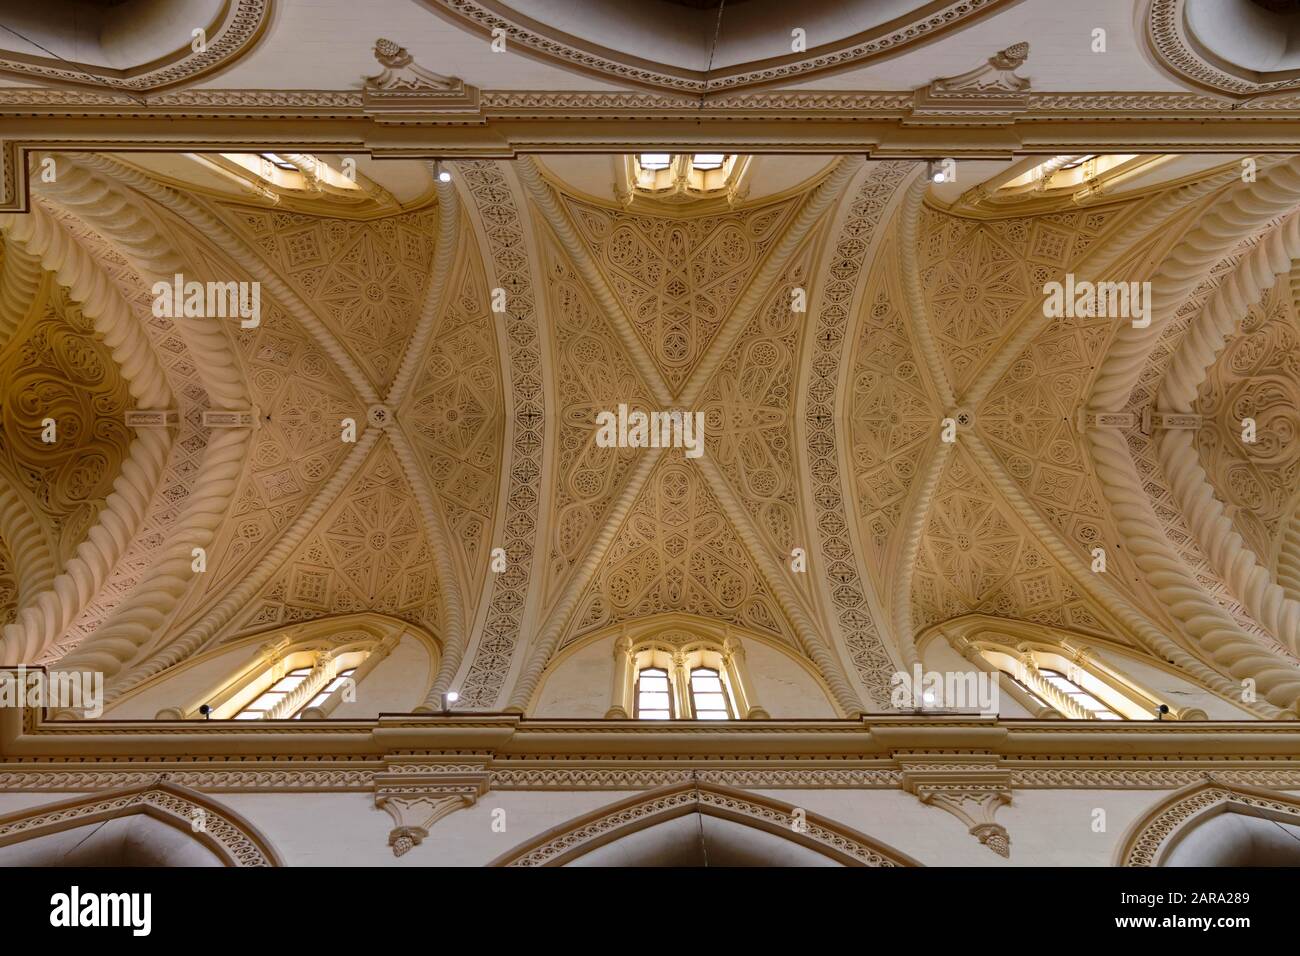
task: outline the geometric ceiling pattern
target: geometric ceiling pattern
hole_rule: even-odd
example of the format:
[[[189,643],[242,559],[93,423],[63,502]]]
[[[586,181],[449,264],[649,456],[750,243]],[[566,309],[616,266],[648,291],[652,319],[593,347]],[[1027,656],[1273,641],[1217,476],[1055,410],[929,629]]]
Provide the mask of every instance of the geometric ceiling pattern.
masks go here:
[[[366,610],[424,630],[444,648],[434,692],[460,687],[466,708],[526,710],[549,662],[568,644],[665,613],[709,619],[784,645],[818,672],[845,714],[887,708],[889,674],[916,661],[919,638],[966,614],[1036,622],[1089,643],[1121,645],[1225,694],[1249,677],[1258,683],[1260,716],[1294,710],[1300,691],[1300,328],[1289,264],[1299,202],[1287,159],[1260,173],[1274,188],[1253,192],[1213,167],[1189,182],[1078,204],[1068,197],[1027,210],[957,216],[928,198],[921,165],[843,157],[802,185],[724,209],[652,202],[630,209],[571,188],[533,159],[450,164],[454,180],[401,212],[368,218],[301,201],[287,211],[265,196],[221,201],[111,157],[77,157],[57,184],[33,183],[33,213],[0,219],[0,617],[0,663],[45,660],[105,670],[111,698],[223,641]],[[261,282],[260,324],[151,315],[149,287],[172,272]],[[1151,325],[1111,316],[1051,318],[1043,313],[1044,286],[1068,277],[1153,284]],[[595,417],[620,407],[701,414],[705,449],[601,447]],[[55,446],[40,440],[49,416],[62,432]],[[205,549],[206,568],[192,569],[192,548]]]

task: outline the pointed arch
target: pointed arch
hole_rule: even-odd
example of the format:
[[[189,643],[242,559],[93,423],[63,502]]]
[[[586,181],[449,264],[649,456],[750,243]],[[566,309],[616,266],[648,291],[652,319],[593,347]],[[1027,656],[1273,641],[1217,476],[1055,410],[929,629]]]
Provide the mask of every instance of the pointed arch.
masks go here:
[[[573,819],[523,843],[492,862],[489,866],[562,866],[598,848],[655,825],[693,813],[741,824],[796,843],[844,865],[879,867],[921,866],[916,860],[857,831],[781,801],[713,783],[692,781],[653,790]],[[799,829],[793,824],[797,819],[804,823]]]
[[[1136,867],[1156,867],[1165,865],[1174,849],[1183,839],[1209,820],[1224,813],[1236,813],[1300,827],[1300,797],[1259,788],[1230,784],[1208,775],[1205,781],[1189,785],[1165,797],[1134,822],[1119,845],[1116,861],[1117,865]]]
[[[0,848],[75,828],[137,814],[144,814],[186,833],[213,853],[228,867],[282,866],[283,862],[268,839],[243,817],[205,795],[161,778],[151,783],[29,808],[0,818]]]

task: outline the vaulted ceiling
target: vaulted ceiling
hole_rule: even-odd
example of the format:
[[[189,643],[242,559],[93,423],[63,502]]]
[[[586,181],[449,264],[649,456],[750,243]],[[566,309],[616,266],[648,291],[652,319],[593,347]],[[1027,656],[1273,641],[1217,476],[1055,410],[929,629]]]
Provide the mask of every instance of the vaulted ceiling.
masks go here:
[[[783,644],[812,663],[845,713],[887,708],[890,674],[914,662],[921,637],[968,613],[1032,622],[1170,664],[1221,694],[1255,679],[1261,717],[1293,708],[1300,693],[1299,329],[1290,263],[1299,251],[1300,160],[1261,157],[1259,182],[1243,182],[1237,163],[1208,158],[1192,171],[1111,197],[958,215],[915,162],[833,157],[727,207],[625,205],[574,180],[580,167],[531,157],[449,163],[451,183],[435,183],[417,162],[406,175],[426,188],[354,207],[209,187],[204,165],[160,156],[60,154],[55,182],[34,182],[31,214],[1,216],[0,660],[103,669],[112,699],[195,654],[287,624],[368,610],[425,630],[444,648],[436,689],[459,688],[465,708],[526,708],[547,664],[568,644],[621,623],[671,611],[723,622]],[[155,314],[152,283],[179,273],[188,279],[261,282],[261,324]],[[595,415],[619,407],[703,412],[706,452],[598,446]],[[1153,322],[1044,316],[1044,284],[1077,278],[1153,283]],[[1259,441],[1243,443],[1241,419],[1254,418]],[[57,421],[58,442],[41,442],[44,419]],[[759,157],[775,184],[783,158]]]

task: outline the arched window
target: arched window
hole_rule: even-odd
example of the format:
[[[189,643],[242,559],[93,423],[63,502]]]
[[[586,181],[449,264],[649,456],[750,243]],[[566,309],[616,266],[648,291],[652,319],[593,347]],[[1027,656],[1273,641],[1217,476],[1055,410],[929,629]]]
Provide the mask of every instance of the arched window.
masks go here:
[[[263,719],[287,696],[307,679],[311,671],[311,667],[299,667],[285,674],[238,712],[234,719],[242,720],[255,719]]]
[[[1005,668],[999,668],[999,673],[1027,696],[1038,706],[1044,708],[1050,706],[1023,681],[1018,678],[1013,672]]]
[[[690,674],[690,689],[695,719],[731,719],[733,713],[727,693],[719,672],[713,668],[699,667],[692,670]]]
[[[293,719],[301,719],[306,709],[319,707],[347,682],[352,679],[357,669],[355,666],[342,671],[308,702],[293,714]]]
[[[1120,715],[1065,675],[1054,669],[1041,668],[1040,672],[1047,683],[1072,700],[1092,718],[1106,720],[1123,720]]]
[[[312,667],[299,667],[284,675],[237,713],[234,720],[265,719],[289,695],[311,677]],[[306,709],[320,706],[352,677],[357,668],[352,666],[337,675],[308,701],[299,707],[290,715],[292,719],[301,719]]]
[[[670,676],[666,669],[655,667],[649,667],[639,670],[636,684],[634,716],[638,719],[673,719],[673,694]]]

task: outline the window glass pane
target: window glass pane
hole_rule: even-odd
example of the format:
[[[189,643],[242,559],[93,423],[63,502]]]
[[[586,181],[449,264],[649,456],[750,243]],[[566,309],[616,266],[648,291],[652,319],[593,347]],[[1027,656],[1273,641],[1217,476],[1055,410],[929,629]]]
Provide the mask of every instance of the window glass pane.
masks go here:
[[[640,719],[672,719],[672,703],[671,684],[667,671],[661,668],[644,668],[638,674],[636,694],[635,716]]]
[[[263,153],[259,154],[278,168],[288,171],[297,171],[297,167],[277,153]]]
[[[1043,676],[1051,685],[1070,697],[1081,707],[1091,715],[1100,719],[1118,720],[1124,719],[1096,697],[1084,690],[1080,686],[1057,671],[1045,669],[1041,671]]]
[[[691,673],[691,691],[693,707],[697,719],[730,719],[731,709],[718,671],[710,668],[696,668]]]
[[[252,710],[268,710],[275,706],[285,696],[281,693],[273,692],[267,692],[258,697],[249,705],[247,709]]]
[[[725,155],[720,153],[698,153],[693,155],[692,164],[697,170],[709,170],[721,168],[725,160]]]
[[[639,162],[642,168],[648,170],[658,170],[666,168],[671,164],[671,155],[666,153],[642,153],[639,157]]]
[[[263,715],[262,711],[253,711],[245,710],[236,715],[234,719],[240,720],[257,719],[262,719]]]

